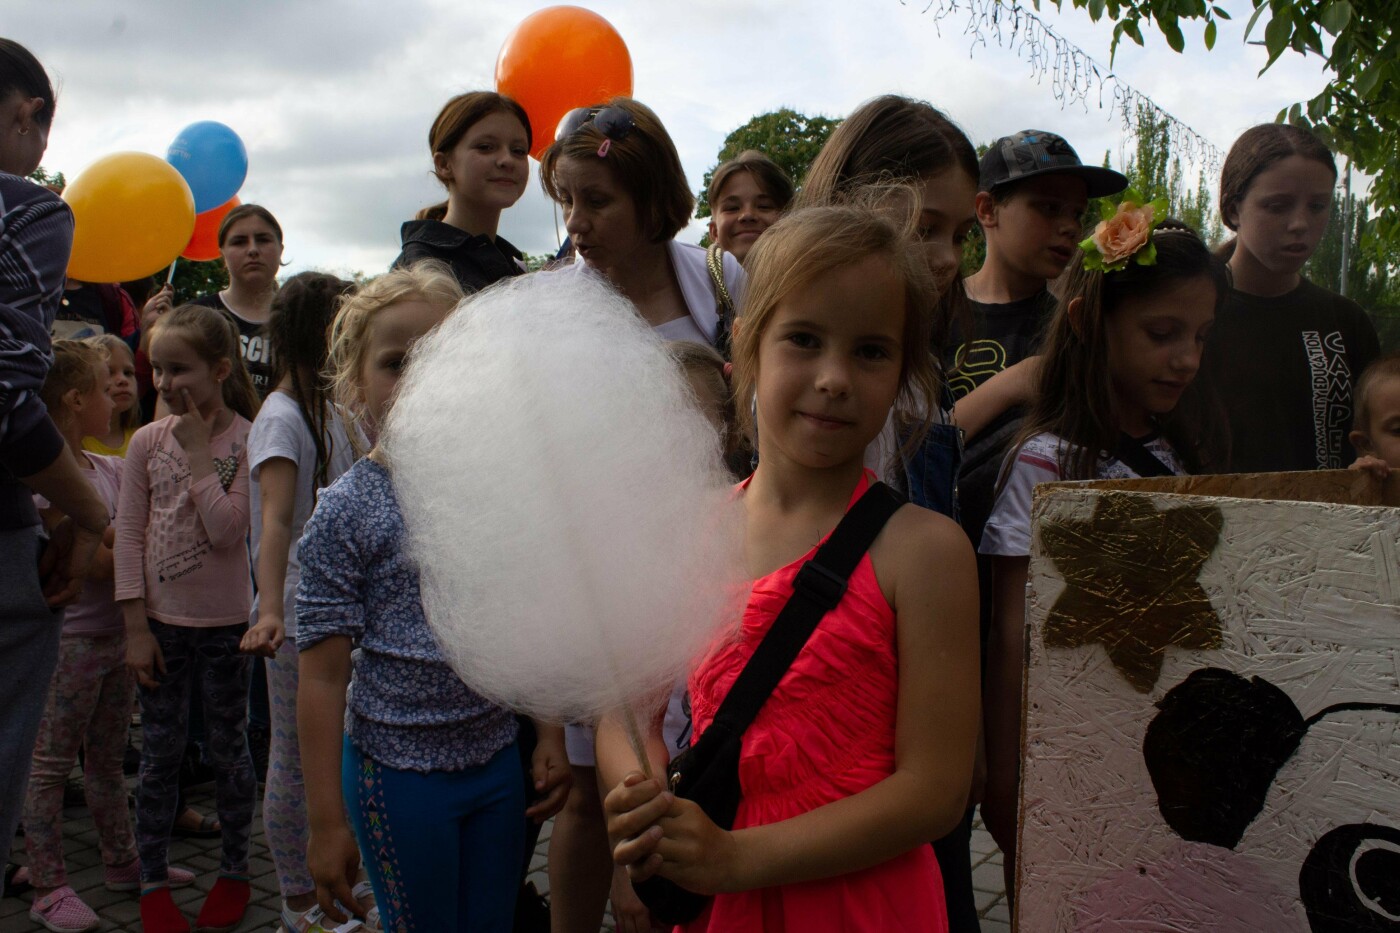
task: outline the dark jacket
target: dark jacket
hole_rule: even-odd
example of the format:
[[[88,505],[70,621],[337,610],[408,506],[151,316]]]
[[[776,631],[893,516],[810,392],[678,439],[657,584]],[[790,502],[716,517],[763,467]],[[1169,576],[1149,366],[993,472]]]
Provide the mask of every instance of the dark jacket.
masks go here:
[[[417,220],[404,223],[401,229],[402,251],[390,268],[398,268],[423,259],[437,259],[448,263],[465,292],[472,293],[504,278],[525,273],[523,254],[506,240],[498,236],[493,240],[483,235],[473,235],[441,221]]]
[[[66,204],[50,191],[27,180],[0,173],[0,529],[25,528],[39,523],[29,490],[16,479],[36,473],[50,465],[63,452],[63,441],[38,394],[52,361],[49,330],[61,301],[74,229],[73,215]]]

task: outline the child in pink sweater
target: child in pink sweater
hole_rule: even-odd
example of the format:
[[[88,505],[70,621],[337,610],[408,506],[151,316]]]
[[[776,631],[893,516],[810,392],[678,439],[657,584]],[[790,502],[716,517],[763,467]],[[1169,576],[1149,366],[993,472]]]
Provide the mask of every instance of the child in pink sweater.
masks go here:
[[[250,659],[238,651],[252,604],[247,539],[250,524],[247,438],[258,401],[240,357],[237,327],[216,309],[187,305],[168,313],[158,320],[148,346],[157,391],[173,414],[138,430],[130,442],[118,510],[115,550],[115,597],[122,608],[127,638],[127,663],[139,682],[144,742],[137,795],[136,836],[141,868],[141,917],[145,933],[188,933],[190,926],[169,894],[168,848],[176,807],[179,766],[186,739],[190,690],[201,690],[211,762],[215,768],[223,853],[220,874],[197,917],[198,928],[231,930],[241,921],[248,899],[248,846],[256,785],[245,734]]]

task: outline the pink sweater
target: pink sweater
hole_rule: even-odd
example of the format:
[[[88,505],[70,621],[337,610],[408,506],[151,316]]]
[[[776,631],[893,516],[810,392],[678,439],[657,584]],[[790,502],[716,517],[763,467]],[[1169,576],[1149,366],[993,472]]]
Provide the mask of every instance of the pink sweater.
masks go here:
[[[247,546],[250,518],[247,444],[250,422],[235,414],[230,426],[210,439],[210,448],[217,467],[215,473],[191,484],[189,462],[172,432],[176,417],[169,417],[140,428],[130,440],[116,523],[115,558],[115,598],[119,601],[144,597],[147,616],[168,624],[207,627],[246,623],[251,607],[251,585]],[[225,490],[219,472],[233,475]]]

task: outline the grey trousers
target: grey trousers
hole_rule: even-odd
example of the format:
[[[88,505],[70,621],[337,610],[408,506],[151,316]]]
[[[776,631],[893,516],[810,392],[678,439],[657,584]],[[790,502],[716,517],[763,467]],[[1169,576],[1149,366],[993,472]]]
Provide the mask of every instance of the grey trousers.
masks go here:
[[[33,528],[0,530],[0,867],[7,861],[23,806],[37,733],[58,658],[63,612],[48,609],[43,598],[36,564],[43,543],[38,526]]]

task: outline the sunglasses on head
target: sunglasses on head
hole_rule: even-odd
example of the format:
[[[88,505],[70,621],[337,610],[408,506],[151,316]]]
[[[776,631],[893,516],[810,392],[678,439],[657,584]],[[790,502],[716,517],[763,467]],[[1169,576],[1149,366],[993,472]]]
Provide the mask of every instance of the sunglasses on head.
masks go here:
[[[623,141],[635,127],[631,114],[618,106],[577,108],[567,113],[558,126],[555,137],[556,142],[569,138],[591,123],[606,138],[599,152],[600,156],[605,155],[611,141]]]

